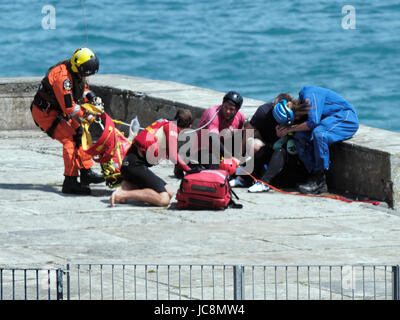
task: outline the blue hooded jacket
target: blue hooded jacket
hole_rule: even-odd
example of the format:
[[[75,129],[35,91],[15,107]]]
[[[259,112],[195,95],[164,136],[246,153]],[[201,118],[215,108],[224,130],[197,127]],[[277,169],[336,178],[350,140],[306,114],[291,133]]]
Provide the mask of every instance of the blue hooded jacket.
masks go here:
[[[357,132],[359,125],[358,118],[354,107],[338,94],[331,90],[314,86],[305,86],[299,93],[300,102],[302,103],[308,100],[310,108],[306,122],[311,131],[298,132],[295,134],[296,144],[300,158],[309,172],[321,170],[328,170],[330,162],[329,157],[329,146],[333,143],[351,138]]]

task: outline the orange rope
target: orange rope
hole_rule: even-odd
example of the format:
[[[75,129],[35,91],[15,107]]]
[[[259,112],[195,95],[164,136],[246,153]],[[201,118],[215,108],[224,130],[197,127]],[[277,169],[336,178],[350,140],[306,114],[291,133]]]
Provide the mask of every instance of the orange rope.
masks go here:
[[[254,181],[259,182],[269,187],[274,190],[284,194],[287,194],[299,196],[315,197],[324,198],[329,198],[346,202],[350,203],[351,202],[359,202],[370,203],[374,205],[378,205],[381,203],[378,201],[370,201],[364,200],[366,201],[360,200],[350,200],[340,196],[330,195],[322,195],[306,194],[284,191],[273,186],[263,181],[256,178],[250,173],[241,167],[240,170],[241,170],[250,176]]]

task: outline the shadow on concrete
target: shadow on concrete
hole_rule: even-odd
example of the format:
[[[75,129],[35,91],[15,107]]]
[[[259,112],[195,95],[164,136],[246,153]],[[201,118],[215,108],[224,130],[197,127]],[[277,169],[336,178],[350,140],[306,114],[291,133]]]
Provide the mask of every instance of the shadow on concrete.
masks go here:
[[[179,209],[177,201],[171,203],[167,210],[176,211],[190,211],[191,213],[196,212],[200,212],[198,213],[205,212],[211,212],[209,211],[216,212],[222,212],[225,210],[229,209],[230,208],[222,209],[223,210],[216,209],[198,208]],[[235,201],[236,203],[236,200]]]
[[[151,207],[157,208],[159,207],[148,203],[147,203],[139,201],[133,199],[129,199],[125,204],[120,203],[116,203],[115,206],[116,207],[129,207],[127,206],[136,207],[146,207],[150,208]],[[100,201],[104,203],[106,204],[109,204],[109,199],[105,200],[104,199]],[[111,196],[111,192],[109,195]]]
[[[113,190],[103,189],[91,189],[91,194],[87,195],[71,194],[65,194],[61,192],[61,185],[50,185],[32,184],[28,184],[18,183],[14,184],[10,183],[0,183],[0,189],[11,190],[33,190],[47,192],[56,193],[64,197],[75,197],[80,196],[85,197],[90,196],[95,197],[99,197],[110,196]]]
[[[167,209],[167,210],[171,210],[175,211],[180,210],[178,207],[178,203],[176,202],[172,202],[168,208]]]
[[[91,192],[90,196],[98,197],[111,196],[111,195],[114,190],[108,189],[95,189],[91,188]]]
[[[36,184],[24,184],[18,183],[14,184],[10,183],[4,184],[6,183],[0,183],[0,189],[17,190],[34,190],[47,192],[60,193],[60,190],[61,186],[44,185]]]
[[[176,176],[172,174],[173,175],[169,175],[167,176],[171,179],[180,180],[182,180],[176,177]]]

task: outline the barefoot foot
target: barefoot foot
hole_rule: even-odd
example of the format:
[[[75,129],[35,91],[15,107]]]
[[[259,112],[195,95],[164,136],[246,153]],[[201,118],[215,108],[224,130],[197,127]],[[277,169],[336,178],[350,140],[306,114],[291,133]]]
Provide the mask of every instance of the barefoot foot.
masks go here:
[[[120,193],[121,193],[121,189],[119,186],[112,194],[109,200],[111,207],[114,207],[116,202],[125,203],[126,203],[126,200],[121,198]]]

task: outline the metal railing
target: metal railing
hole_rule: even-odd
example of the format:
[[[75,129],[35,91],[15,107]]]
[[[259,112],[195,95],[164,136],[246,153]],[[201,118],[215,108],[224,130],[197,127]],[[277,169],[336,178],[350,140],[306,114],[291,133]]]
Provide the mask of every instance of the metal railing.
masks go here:
[[[373,299],[379,300],[400,299],[400,265],[242,265],[208,264],[114,264],[70,263],[65,269],[7,268],[0,267],[0,300],[21,299],[116,300],[250,300],[350,300]]]
[[[64,291],[63,284],[63,277],[64,273],[62,269],[40,268],[12,268],[0,267],[0,300],[26,300],[30,299],[43,300],[62,300]]]
[[[134,264],[109,264],[69,264],[70,281],[75,278],[71,284],[71,299],[146,299],[232,300],[250,299],[254,300],[291,299],[331,300],[344,299],[399,299],[399,267],[388,265],[212,265]]]
[[[69,264],[70,299],[125,299],[156,300],[165,299],[169,300],[190,299],[234,299],[233,285],[233,265],[195,265],[161,264]]]

